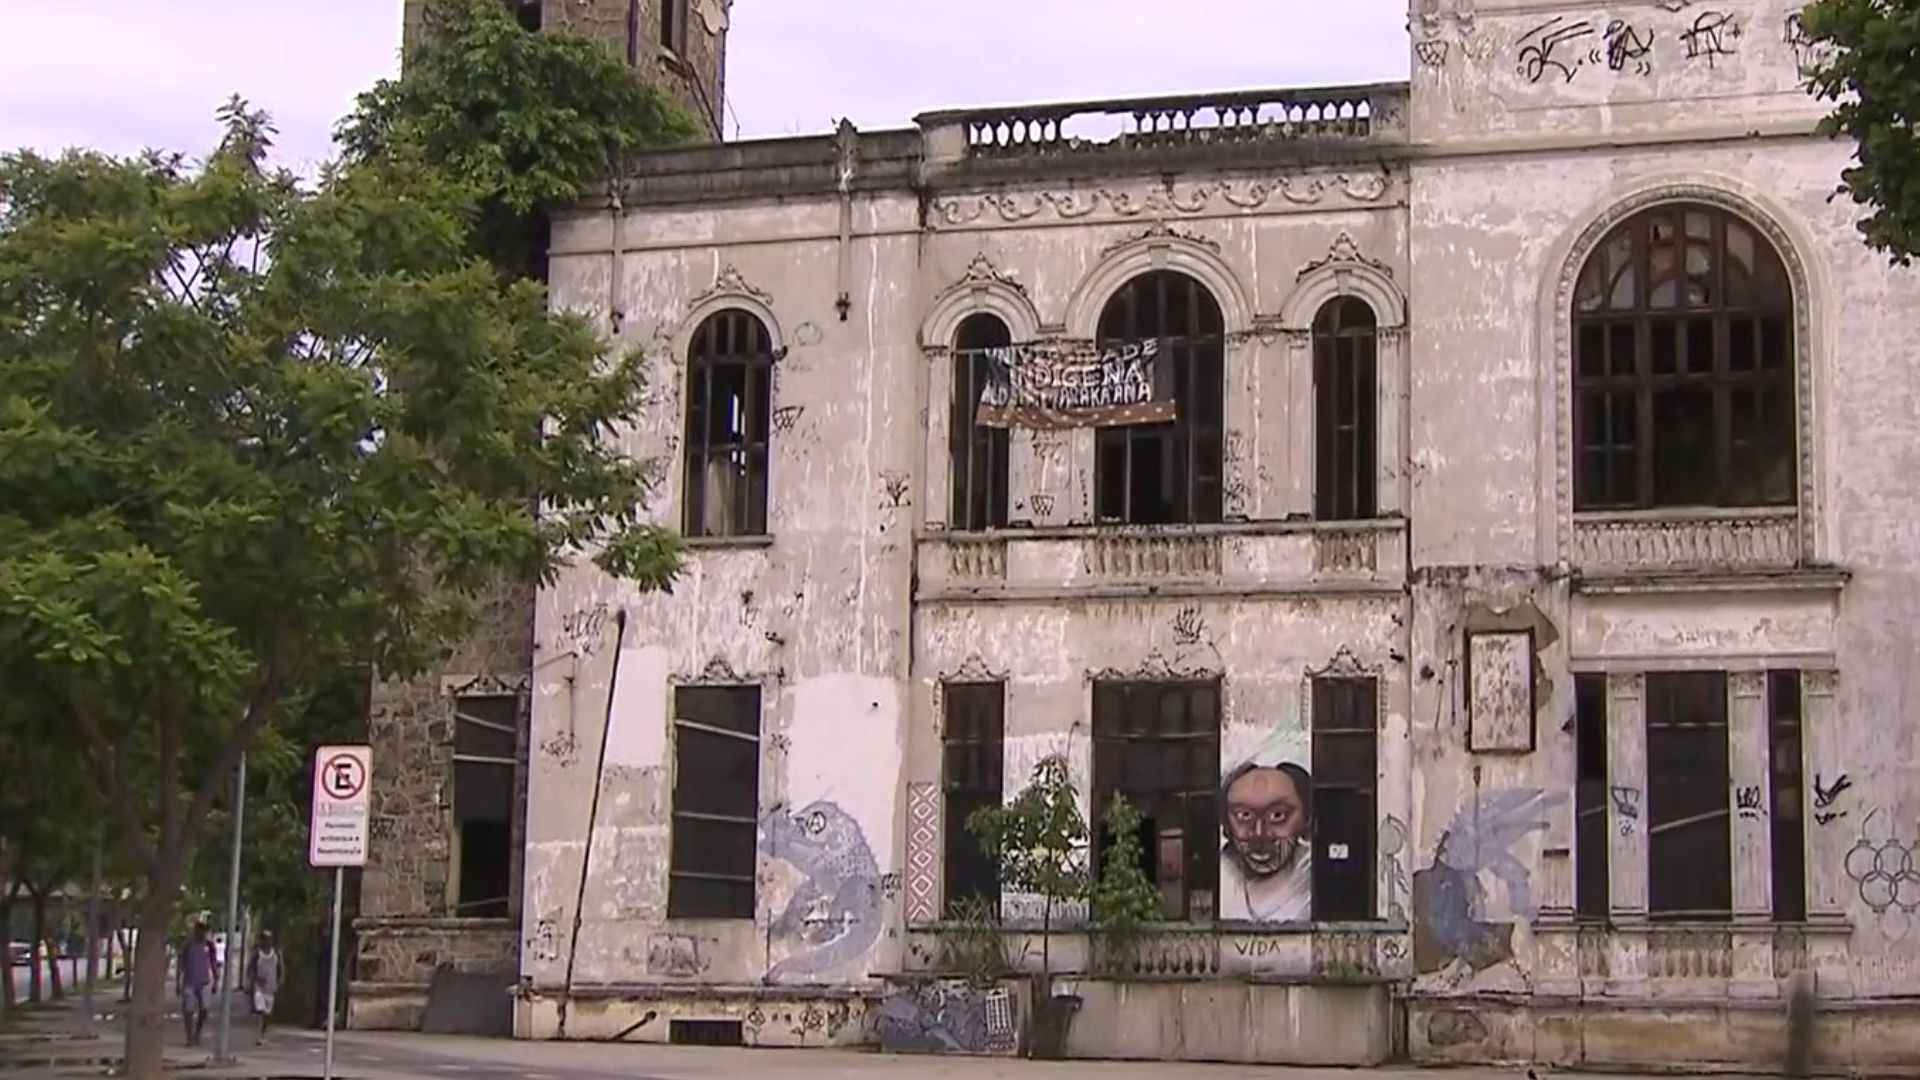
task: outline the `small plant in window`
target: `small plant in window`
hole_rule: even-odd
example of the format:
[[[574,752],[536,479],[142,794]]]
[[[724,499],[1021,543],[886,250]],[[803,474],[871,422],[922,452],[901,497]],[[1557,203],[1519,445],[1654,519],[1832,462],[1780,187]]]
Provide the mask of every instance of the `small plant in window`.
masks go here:
[[[1100,871],[1090,888],[1090,914],[1097,928],[1100,961],[1108,971],[1124,971],[1133,959],[1143,927],[1162,916],[1162,899],[1159,891],[1141,867],[1143,853],[1138,834],[1143,820],[1139,811],[1122,795],[1115,794],[1102,814],[1109,841],[1102,854]]]
[[[1065,756],[1052,755],[1037,763],[1028,786],[1009,804],[977,809],[969,818],[968,827],[978,837],[984,850],[999,863],[1003,887],[1042,898],[1042,973],[1050,973],[1049,941],[1054,911],[1061,904],[1086,898],[1089,884],[1087,870],[1088,829],[1078,805]]]
[[[977,986],[987,986],[1009,971],[1012,963],[994,905],[983,897],[972,895],[960,899],[954,906],[946,927],[940,931],[939,967],[963,976]]]

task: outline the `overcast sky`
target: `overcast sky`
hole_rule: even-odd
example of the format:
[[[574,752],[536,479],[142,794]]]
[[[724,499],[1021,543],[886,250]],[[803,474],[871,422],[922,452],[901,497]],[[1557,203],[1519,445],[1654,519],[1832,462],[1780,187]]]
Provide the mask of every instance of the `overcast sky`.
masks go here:
[[[903,125],[920,110],[949,106],[1125,96],[1197,90],[1368,82],[1406,77],[1406,0],[1181,0],[1177,18],[1163,0],[735,0],[727,77],[729,134],[747,137],[822,132],[844,115],[863,128]],[[236,91],[274,115],[286,164],[309,164],[327,155],[333,121],[350,108],[355,93],[396,69],[401,0],[0,0],[0,150],[85,145],[120,154],[153,146],[202,153],[214,138],[214,110]]]

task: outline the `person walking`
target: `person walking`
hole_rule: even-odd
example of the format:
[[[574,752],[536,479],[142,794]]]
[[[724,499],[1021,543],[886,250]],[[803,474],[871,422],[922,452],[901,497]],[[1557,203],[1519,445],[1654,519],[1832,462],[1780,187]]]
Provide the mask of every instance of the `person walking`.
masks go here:
[[[219,962],[205,921],[195,920],[189,939],[181,952],[176,969],[176,989],[181,1003],[187,1046],[199,1046],[209,1010],[208,998],[217,976]]]
[[[265,1043],[277,992],[283,974],[281,957],[275,947],[273,935],[270,931],[263,931],[259,936],[255,952],[249,964],[248,982],[252,1008],[258,1019],[257,1045]]]

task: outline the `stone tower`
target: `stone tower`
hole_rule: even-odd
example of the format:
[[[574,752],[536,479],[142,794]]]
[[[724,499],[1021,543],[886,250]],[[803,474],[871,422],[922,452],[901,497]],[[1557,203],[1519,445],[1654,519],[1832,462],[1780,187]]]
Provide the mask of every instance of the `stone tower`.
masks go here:
[[[500,0],[516,10],[523,24],[532,29],[573,33],[601,43],[669,91],[717,140],[724,132],[724,96],[725,48],[732,0]],[[427,0],[404,0],[405,40],[410,44],[419,32]]]

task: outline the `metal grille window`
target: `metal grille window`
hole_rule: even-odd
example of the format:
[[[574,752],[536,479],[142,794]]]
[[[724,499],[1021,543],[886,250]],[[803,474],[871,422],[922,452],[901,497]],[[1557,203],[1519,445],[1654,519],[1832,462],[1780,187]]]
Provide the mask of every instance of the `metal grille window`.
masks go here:
[[[455,914],[460,917],[503,918],[510,915],[513,809],[519,742],[518,732],[519,700],[513,695],[467,695],[454,698],[453,807],[456,827],[450,877],[456,887]]]
[[[1003,799],[1004,685],[998,682],[948,683],[943,688],[944,868],[946,910],[951,917],[960,903],[969,898],[982,899],[991,910],[998,910],[1000,893],[998,865],[983,849],[966,822],[980,808],[1000,805]]]
[[[1130,281],[1105,305],[1097,332],[1100,347],[1150,339],[1160,340],[1155,380],[1170,388],[1177,409],[1173,422],[1100,428],[1096,438],[1097,517],[1103,522],[1133,524],[1206,523],[1221,521],[1223,493],[1224,411],[1224,323],[1217,300],[1199,281],[1178,271],[1148,271]]]
[[[1314,841],[1313,874],[1313,917],[1320,921],[1354,921],[1375,919],[1375,838],[1377,834],[1377,681],[1371,677],[1323,677],[1312,680],[1312,753]]]
[[[769,333],[758,318],[744,311],[730,310],[713,314],[700,325],[693,336],[687,373],[687,410],[685,444],[685,533],[693,537],[760,536],[767,533],[767,520],[772,366],[775,358]]]
[[[1729,213],[1709,206],[1676,203],[1638,213],[1609,234],[1583,267],[1573,309],[1575,382],[1575,509],[1594,510],[1690,506],[1781,506],[1793,503],[1797,462],[1791,287],[1779,255],[1757,231]]]
[[[1610,906],[1609,867],[1608,751],[1606,675],[1589,673],[1575,675],[1576,715],[1575,852],[1575,911],[1579,919],[1607,920]]]
[[[1724,672],[1676,672],[1646,674],[1646,735],[1649,913],[1651,918],[1677,920],[1727,920],[1731,911],[1731,840],[1729,795],[1727,679]]]
[[[669,918],[751,919],[754,915],[759,794],[761,688],[756,685],[737,686],[680,686],[674,692],[675,767],[667,913]]]
[[[1354,297],[1339,297],[1325,303],[1317,314],[1312,327],[1315,403],[1315,515],[1322,520],[1350,520],[1372,518],[1377,510],[1377,339],[1375,315],[1368,304]]]
[[[1122,795],[1142,813],[1142,870],[1160,887],[1166,919],[1212,919],[1219,872],[1220,688],[1217,681],[1141,682],[1097,681],[1093,688],[1093,798],[1096,869],[1109,840],[1100,818],[1114,794]]]
[[[985,349],[1010,345],[1011,335],[1004,323],[993,315],[978,314],[967,317],[959,326],[954,342],[953,394],[949,428],[951,475],[951,528],[970,532],[1008,525],[1009,429],[978,424],[979,401],[987,380],[989,365]]]
[[[1769,755],[1772,909],[1775,921],[1793,922],[1807,918],[1804,789],[1801,680],[1799,671],[1782,670],[1768,673]]]

